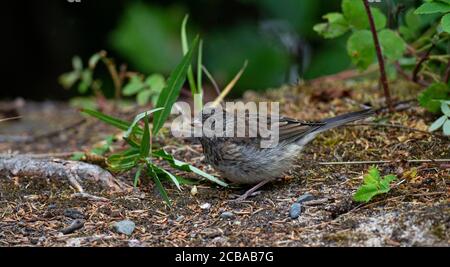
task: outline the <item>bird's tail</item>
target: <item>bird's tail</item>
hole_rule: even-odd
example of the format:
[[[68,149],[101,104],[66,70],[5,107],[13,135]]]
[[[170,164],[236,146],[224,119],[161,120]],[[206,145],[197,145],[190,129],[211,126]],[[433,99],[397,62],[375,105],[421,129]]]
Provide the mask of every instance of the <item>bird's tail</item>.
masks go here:
[[[375,112],[371,109],[364,110],[343,114],[335,117],[322,120],[324,124],[314,129],[309,133],[301,141],[302,145],[307,143],[316,137],[320,133],[343,125],[348,123],[366,118],[372,116]]]
[[[363,110],[344,114],[331,118],[323,120],[325,124],[317,129],[315,132],[320,133],[343,125],[351,122],[359,120],[364,119],[373,115],[374,111],[371,109],[365,109],[367,110]]]

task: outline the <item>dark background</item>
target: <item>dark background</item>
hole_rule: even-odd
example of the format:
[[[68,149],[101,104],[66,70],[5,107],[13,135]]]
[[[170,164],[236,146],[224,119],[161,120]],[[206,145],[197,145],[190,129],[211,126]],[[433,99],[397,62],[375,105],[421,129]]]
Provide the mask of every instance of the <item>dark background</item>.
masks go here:
[[[119,63],[127,63],[130,69],[145,73],[160,72],[167,76],[181,58],[181,49],[179,33],[182,20],[185,14],[190,14],[188,30],[191,39],[197,32],[203,37],[205,49],[204,62],[222,87],[235,75],[245,60],[249,59],[249,66],[236,88],[237,95],[248,89],[261,90],[294,81],[289,69],[298,66],[299,77],[308,79],[342,70],[351,66],[345,51],[345,36],[334,40],[324,40],[312,30],[313,25],[321,21],[321,16],[328,12],[341,9],[339,0],[198,0],[194,1],[172,0],[133,1],[81,0],[81,3],[71,3],[67,0],[35,1],[2,1],[0,11],[3,39],[4,71],[2,76],[4,83],[0,92],[0,99],[10,99],[20,96],[29,99],[64,99],[77,94],[77,90],[66,91],[58,84],[57,79],[60,74],[71,70],[71,58],[79,54],[85,63],[92,54],[104,49]],[[295,41],[294,49],[285,46],[280,40],[286,36]],[[106,70],[99,69],[96,75],[104,76],[107,81]],[[381,4],[376,4],[382,8],[388,8]]]

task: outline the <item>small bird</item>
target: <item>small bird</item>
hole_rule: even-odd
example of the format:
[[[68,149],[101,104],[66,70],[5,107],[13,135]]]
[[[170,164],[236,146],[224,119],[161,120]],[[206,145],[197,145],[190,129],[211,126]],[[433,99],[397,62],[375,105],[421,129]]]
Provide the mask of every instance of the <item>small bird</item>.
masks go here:
[[[208,137],[204,135],[198,138],[203,148],[203,153],[207,162],[225,178],[230,181],[237,184],[257,184],[244,194],[235,200],[238,201],[243,201],[256,190],[271,181],[282,176],[284,172],[290,169],[301,150],[320,133],[343,125],[351,122],[369,117],[374,113],[371,109],[359,111],[348,113],[316,122],[311,122],[283,117],[278,118],[279,136],[279,141],[274,147],[264,148],[260,146],[261,137],[220,137],[212,136]],[[223,112],[224,126],[228,123],[234,123],[236,128],[236,120],[229,121],[229,113]],[[206,120],[214,114],[202,114],[202,121],[204,124]],[[246,120],[252,115],[247,113]]]

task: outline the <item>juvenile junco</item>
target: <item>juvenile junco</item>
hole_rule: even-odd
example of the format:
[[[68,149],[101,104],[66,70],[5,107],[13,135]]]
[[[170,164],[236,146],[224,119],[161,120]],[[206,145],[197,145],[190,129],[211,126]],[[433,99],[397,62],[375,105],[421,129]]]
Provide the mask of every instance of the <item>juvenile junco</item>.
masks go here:
[[[323,120],[316,122],[310,122],[282,117],[278,119],[279,142],[273,147],[265,148],[261,147],[261,137],[231,137],[203,136],[198,139],[202,145],[206,161],[210,164],[225,178],[237,184],[257,184],[236,200],[239,201],[245,200],[252,193],[265,184],[277,178],[281,177],[283,173],[291,168],[294,161],[304,146],[315,138],[318,134],[333,128],[358,120],[363,119],[372,115],[373,111],[369,109],[345,114]],[[202,118],[203,123],[212,115],[203,113]],[[226,115],[223,115],[224,125],[228,123]],[[235,124],[237,120],[233,120],[231,123]],[[247,114],[246,118],[252,116]]]

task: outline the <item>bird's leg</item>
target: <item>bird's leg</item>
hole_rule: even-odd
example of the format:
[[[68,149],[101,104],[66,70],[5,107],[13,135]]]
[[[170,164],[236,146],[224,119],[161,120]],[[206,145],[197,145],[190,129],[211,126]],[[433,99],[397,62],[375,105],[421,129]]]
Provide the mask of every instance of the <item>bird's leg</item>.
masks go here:
[[[271,180],[264,180],[253,187],[247,191],[242,195],[233,201],[236,202],[241,202],[248,198],[248,197],[258,189],[263,186]]]

